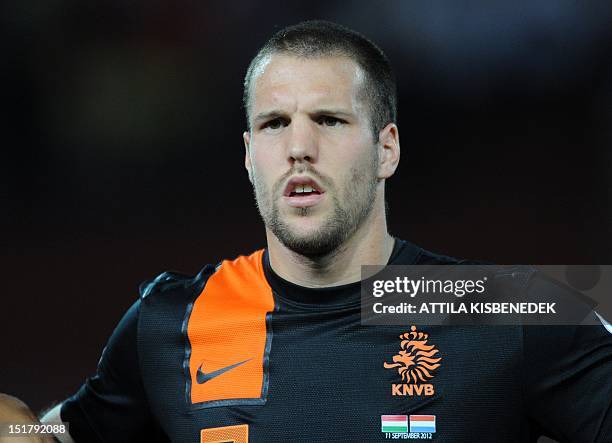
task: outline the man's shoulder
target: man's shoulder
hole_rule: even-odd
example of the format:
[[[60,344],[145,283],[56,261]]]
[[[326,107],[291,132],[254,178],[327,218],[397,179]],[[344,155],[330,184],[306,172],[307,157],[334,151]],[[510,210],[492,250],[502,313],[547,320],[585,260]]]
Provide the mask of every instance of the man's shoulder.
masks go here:
[[[464,264],[486,275],[491,284],[490,288],[493,294],[500,299],[518,301],[518,299],[529,302],[549,302],[565,308],[565,324],[578,324],[584,320],[588,324],[599,324],[599,320],[595,318],[593,310],[597,306],[597,302],[567,283],[548,273],[540,266],[521,264],[500,264],[485,260],[469,259],[463,259],[439,254],[422,249],[416,264],[421,265],[448,265],[461,268]],[[460,270],[456,274],[468,273]]]
[[[462,259],[446,255],[428,250],[421,247],[417,247],[419,251],[415,264],[422,265],[436,265],[457,264],[464,260]]]
[[[415,264],[420,265],[464,265],[487,266],[498,266],[494,263],[486,260],[479,259],[461,258],[431,251],[417,246],[416,247],[419,251]]]
[[[537,268],[531,265],[519,264],[500,264],[484,259],[462,258],[456,257],[434,252],[420,248],[419,254],[415,264],[420,265],[465,266],[469,266],[473,268],[479,269],[498,283],[504,285],[508,285],[514,289],[525,288],[534,278],[548,280]]]
[[[175,271],[165,271],[153,278],[145,281],[140,284],[139,289],[140,299],[143,300],[157,294],[164,294],[188,291],[188,292],[201,291],[204,287],[209,277],[220,270],[232,273],[247,273],[250,271],[258,273],[261,272],[261,257],[263,253],[263,248],[246,255],[241,255],[232,259],[224,259],[215,264],[205,264],[197,274],[193,275]]]

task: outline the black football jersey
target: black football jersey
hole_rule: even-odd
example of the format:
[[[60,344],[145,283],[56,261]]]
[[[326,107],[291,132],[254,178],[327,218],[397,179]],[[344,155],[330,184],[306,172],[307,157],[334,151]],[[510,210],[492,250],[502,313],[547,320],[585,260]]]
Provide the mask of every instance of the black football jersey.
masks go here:
[[[305,288],[284,280],[271,270],[266,249],[204,268],[196,277],[167,272],[142,285],[140,296],[117,326],[101,356],[96,374],[62,405],[61,417],[70,424],[70,433],[77,442],[169,441],[188,442],[383,442],[393,440],[455,442],[534,442],[541,434],[566,442],[612,442],[612,333],[604,326],[431,326],[421,325],[367,326],[361,324],[360,282],[327,288]],[[453,264],[459,261],[433,253],[398,239],[388,264]],[[528,290],[565,290],[559,284],[553,287],[535,272],[515,283]]]

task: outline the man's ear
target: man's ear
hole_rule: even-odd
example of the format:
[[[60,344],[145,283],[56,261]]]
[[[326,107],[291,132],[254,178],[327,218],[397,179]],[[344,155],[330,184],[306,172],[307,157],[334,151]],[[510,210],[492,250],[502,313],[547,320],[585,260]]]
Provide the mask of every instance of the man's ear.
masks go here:
[[[379,133],[378,147],[379,151],[379,162],[377,176],[380,179],[387,179],[393,175],[399,163],[400,154],[399,132],[395,123],[388,123]]]
[[[248,131],[244,131],[243,134],[243,139],[245,147],[245,162],[244,164],[248,174],[249,181],[253,184],[252,167],[252,165],[250,157],[250,132]]]

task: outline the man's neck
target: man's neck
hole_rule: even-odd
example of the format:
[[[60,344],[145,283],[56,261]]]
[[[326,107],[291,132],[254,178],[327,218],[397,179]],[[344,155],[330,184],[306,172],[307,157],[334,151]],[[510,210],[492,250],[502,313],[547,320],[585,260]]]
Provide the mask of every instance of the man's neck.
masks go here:
[[[363,226],[338,248],[331,253],[321,257],[312,258],[301,255],[284,246],[271,232],[267,231],[270,264],[275,273],[286,280],[301,286],[316,287],[334,286],[361,281],[361,265],[385,265],[388,261],[394,248],[394,239],[387,231],[385,220],[372,226]]]

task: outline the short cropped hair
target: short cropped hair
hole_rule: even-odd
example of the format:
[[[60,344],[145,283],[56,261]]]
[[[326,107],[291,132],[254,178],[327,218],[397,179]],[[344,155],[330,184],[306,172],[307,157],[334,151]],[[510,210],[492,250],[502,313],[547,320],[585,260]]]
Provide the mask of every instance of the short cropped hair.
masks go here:
[[[248,125],[250,130],[250,100],[254,78],[261,65],[270,55],[283,54],[306,58],[316,58],[330,56],[345,56],[353,60],[365,72],[365,80],[362,95],[366,102],[369,111],[374,140],[378,140],[378,133],[389,123],[396,123],[397,115],[397,94],[395,77],[388,59],[379,47],[362,35],[341,25],[326,21],[317,20],[302,22],[279,31],[268,40],[251,61],[244,80],[243,101]]]

